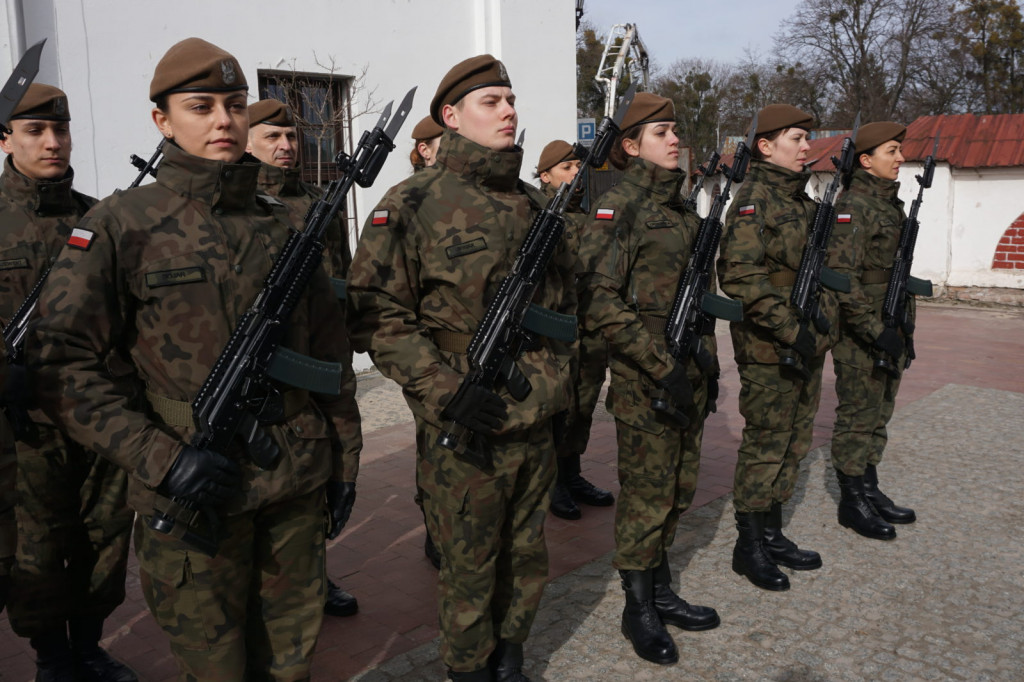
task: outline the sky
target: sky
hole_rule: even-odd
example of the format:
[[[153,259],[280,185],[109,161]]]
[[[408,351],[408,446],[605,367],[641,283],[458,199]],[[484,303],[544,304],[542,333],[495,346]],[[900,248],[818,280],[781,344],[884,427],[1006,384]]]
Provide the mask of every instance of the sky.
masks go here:
[[[766,58],[771,53],[773,39],[786,17],[791,15],[802,0],[717,0],[713,2],[693,0],[584,0],[584,19],[591,21],[602,35],[606,35],[614,24],[634,23],[651,59],[663,70],[679,59],[698,58],[733,64],[742,61],[746,48]]]

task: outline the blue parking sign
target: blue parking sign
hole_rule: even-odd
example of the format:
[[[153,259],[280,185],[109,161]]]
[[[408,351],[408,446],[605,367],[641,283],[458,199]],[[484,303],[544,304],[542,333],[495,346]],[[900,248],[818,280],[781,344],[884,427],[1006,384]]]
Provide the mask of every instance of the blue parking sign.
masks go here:
[[[577,138],[580,143],[588,146],[594,142],[596,134],[596,119],[592,118],[579,118],[577,121]]]

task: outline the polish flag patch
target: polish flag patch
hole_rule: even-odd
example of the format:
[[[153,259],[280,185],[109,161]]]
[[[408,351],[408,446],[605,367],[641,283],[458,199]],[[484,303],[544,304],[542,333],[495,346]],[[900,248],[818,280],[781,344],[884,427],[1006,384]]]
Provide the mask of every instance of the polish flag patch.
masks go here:
[[[738,208],[738,216],[747,216],[755,214],[755,205],[748,205]]]
[[[595,216],[596,219],[601,220],[610,220],[614,219],[615,210],[609,209],[597,209]]]
[[[68,240],[67,245],[75,247],[87,251],[95,235],[92,231],[79,228],[74,228]]]
[[[373,213],[371,224],[375,226],[382,225],[387,225],[389,218],[389,210],[378,210]]]
[[[852,220],[852,215],[848,213],[842,214],[837,214],[837,223],[850,223]]]

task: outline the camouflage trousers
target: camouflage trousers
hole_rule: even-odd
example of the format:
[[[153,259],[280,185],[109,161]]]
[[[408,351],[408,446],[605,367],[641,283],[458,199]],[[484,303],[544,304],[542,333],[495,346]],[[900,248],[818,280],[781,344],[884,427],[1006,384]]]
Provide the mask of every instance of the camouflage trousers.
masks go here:
[[[581,455],[587,450],[593,420],[593,416],[606,375],[608,363],[607,342],[601,333],[587,333],[581,327],[576,379],[577,400],[575,412],[568,418],[568,426],[564,440],[558,446],[558,457]]]
[[[325,596],[325,513],[324,490],[320,487],[311,493],[225,518],[219,552],[212,558],[148,527],[149,517],[139,516],[134,533],[142,589],[151,613],[170,639],[171,650],[179,667],[179,680],[191,682],[234,680],[259,681],[296,681],[309,679],[311,658],[321,626]]]
[[[495,472],[484,472],[456,458],[451,451],[436,445],[439,429],[421,420],[417,420],[418,439],[424,446],[418,454],[418,481],[422,489],[427,528],[441,555],[438,589],[438,603],[441,658],[449,668],[462,673],[484,668],[498,638],[521,643],[528,637],[547,579],[548,554],[544,536],[544,524],[555,473],[553,444],[549,420],[529,429],[490,438]]]
[[[689,420],[689,427],[681,428],[667,416],[651,410],[647,398],[630,411],[647,410],[647,415],[630,414],[627,421],[616,418],[616,434],[618,450],[618,476],[621,488],[616,504],[615,527],[616,549],[612,565],[619,570],[644,570],[655,567],[661,563],[663,553],[673,544],[679,519],[692,502],[696,488],[704,423],[704,413],[707,397],[707,381],[691,375],[691,383],[694,390],[694,404],[682,410]],[[613,408],[617,416],[624,414],[620,405]]]
[[[850,336],[844,334],[833,350],[833,363],[836,376],[836,391],[838,399],[831,447],[833,467],[848,476],[864,475],[866,465],[879,465],[887,442],[886,426],[893,415],[900,379],[874,368],[874,355],[870,349]]]
[[[104,619],[124,601],[127,558],[133,512],[126,504],[126,473],[115,465],[65,438],[58,429],[48,425],[37,425],[37,435],[28,442],[17,442],[17,552],[8,609],[13,630],[22,637],[33,637],[65,628],[68,621],[79,619]]]
[[[811,379],[805,382],[776,364],[738,364],[741,381],[739,408],[745,421],[734,479],[734,505],[737,512],[768,511],[773,502],[786,503],[793,495],[801,462],[809,451],[813,433],[813,423],[819,404],[824,356],[820,356],[808,363]]]
[[[8,576],[15,557],[17,535],[15,511],[17,467],[17,457],[13,434],[5,417],[0,413],[0,577]]]

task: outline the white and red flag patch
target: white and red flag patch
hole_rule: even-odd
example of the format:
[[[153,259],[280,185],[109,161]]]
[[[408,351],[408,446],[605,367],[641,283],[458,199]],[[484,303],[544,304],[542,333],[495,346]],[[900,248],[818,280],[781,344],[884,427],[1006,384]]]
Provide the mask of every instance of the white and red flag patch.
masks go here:
[[[374,211],[371,222],[372,225],[387,225],[389,218],[389,210],[378,210]]]
[[[747,205],[739,208],[738,211],[739,216],[747,216],[755,214],[755,205]]]
[[[594,217],[599,220],[610,220],[614,219],[615,210],[611,209],[602,209],[598,208]]]
[[[837,223],[850,223],[852,220],[852,215],[848,213],[842,214],[837,214]]]
[[[67,244],[84,250],[88,249],[95,235],[92,231],[79,228],[74,228],[68,240]]]

